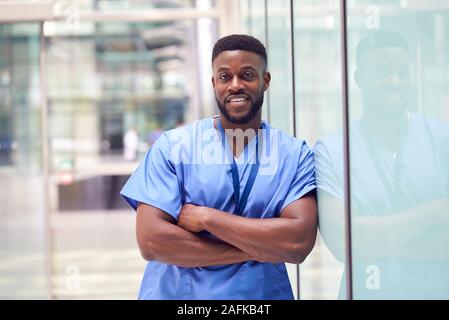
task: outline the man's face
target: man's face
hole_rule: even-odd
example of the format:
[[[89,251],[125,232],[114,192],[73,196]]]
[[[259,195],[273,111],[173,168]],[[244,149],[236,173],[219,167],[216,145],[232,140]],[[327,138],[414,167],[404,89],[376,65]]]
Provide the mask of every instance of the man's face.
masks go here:
[[[396,116],[402,114],[407,107],[410,96],[410,69],[408,53],[402,48],[398,47],[387,47],[373,50],[367,53],[362,57],[360,65],[356,73],[356,81],[363,93],[364,103],[367,112],[375,112],[380,113],[385,116]]]
[[[253,52],[239,50],[224,51],[219,54],[213,62],[213,74],[212,81],[215,92],[216,100],[220,111],[227,120],[235,124],[243,124],[249,122],[259,111],[263,103],[264,95],[264,91],[268,88],[270,80],[270,74],[264,71],[265,67],[263,59]]]

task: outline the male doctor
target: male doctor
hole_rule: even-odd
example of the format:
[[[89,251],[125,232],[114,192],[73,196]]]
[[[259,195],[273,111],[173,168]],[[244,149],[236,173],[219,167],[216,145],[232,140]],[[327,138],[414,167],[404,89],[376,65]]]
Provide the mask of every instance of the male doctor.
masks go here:
[[[213,78],[212,82],[220,115],[203,119],[186,126],[167,131],[156,142],[120,192],[137,213],[137,240],[142,255],[148,262],[141,285],[139,299],[294,299],[284,262],[302,263],[314,246],[317,229],[317,214],[313,155],[306,143],[272,127],[260,117],[265,92],[269,86],[271,77],[267,69],[267,56],[265,48],[259,40],[247,35],[231,35],[222,38],[215,44],[212,55]]]

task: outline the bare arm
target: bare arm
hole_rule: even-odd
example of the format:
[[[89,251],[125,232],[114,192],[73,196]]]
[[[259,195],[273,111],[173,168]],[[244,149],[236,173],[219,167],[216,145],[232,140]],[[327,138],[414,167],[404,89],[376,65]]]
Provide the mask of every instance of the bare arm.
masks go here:
[[[287,206],[281,213],[280,217],[264,219],[242,217],[211,208],[185,205],[181,211],[177,224],[188,230],[195,232],[205,229],[222,240],[238,248],[252,256],[255,260],[276,263],[282,262],[295,263],[301,263],[311,251],[315,242],[317,229],[317,216],[316,199],[313,192]]]
[[[155,260],[170,264],[186,267],[197,267],[228,264],[243,262],[251,259],[246,253],[228,244],[222,242],[204,238],[178,227],[172,217],[161,210],[146,204],[139,204],[137,209],[136,226],[136,233],[138,245],[143,258],[147,260]]]

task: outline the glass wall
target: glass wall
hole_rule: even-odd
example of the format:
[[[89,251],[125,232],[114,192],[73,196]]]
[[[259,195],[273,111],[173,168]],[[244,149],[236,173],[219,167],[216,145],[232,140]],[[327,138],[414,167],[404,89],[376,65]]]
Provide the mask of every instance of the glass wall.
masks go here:
[[[449,91],[449,58],[446,53],[449,46],[449,9],[445,1],[435,1],[428,3],[413,1],[354,1],[347,12],[350,19],[348,32],[349,66],[348,75],[351,80],[349,105],[350,123],[350,139],[353,278],[353,294],[355,299],[422,299],[449,299],[449,277],[447,273],[449,262],[448,236],[449,232],[449,120],[447,116]]]
[[[268,48],[268,40],[267,9],[267,0],[241,0],[240,3],[240,12],[242,27],[242,29],[245,33],[250,34],[257,38]],[[265,93],[264,107],[262,109],[262,115],[263,119],[270,119],[270,112],[271,90],[270,90]]]
[[[0,298],[5,299],[15,299],[46,298],[48,293],[46,283],[46,241],[43,187],[42,146],[39,64],[40,40],[40,26],[36,23],[19,23],[15,24],[0,24],[0,190]]]
[[[422,2],[418,1],[347,1],[347,70],[342,70],[340,14],[339,1],[319,1],[293,0],[264,3],[266,31],[262,35],[246,24],[244,31],[266,40],[271,60],[269,66],[273,79],[282,79],[282,86],[270,86],[269,120],[276,126],[305,140],[314,147],[318,190],[320,232],[315,248],[300,269],[300,299],[334,299],[347,297],[346,276],[352,281],[352,295],[354,299],[448,298],[449,282],[446,278],[449,250],[447,246],[449,199],[449,59],[445,53],[449,45],[448,37],[449,7],[445,1]],[[351,227],[345,230],[344,181],[349,175]],[[343,148],[343,108],[349,108],[349,150]],[[243,17],[262,11],[256,1],[246,1],[242,7]],[[342,71],[348,76],[348,106],[342,105]],[[345,274],[346,258],[352,258],[352,274]],[[349,151],[349,173],[344,172],[344,154]],[[351,247],[345,246],[345,235],[352,235]],[[290,104],[294,113],[285,108]],[[293,12],[293,22],[288,16]],[[291,115],[296,115],[294,124]],[[293,274],[291,281],[297,280]]]
[[[298,0],[292,2],[294,17],[294,48],[296,112],[296,135],[300,138],[306,140],[310,146],[319,150],[322,137],[334,136],[332,139],[342,139],[341,59],[339,13],[339,5],[337,1],[320,1]],[[340,278],[345,257],[344,249],[344,221],[327,219],[326,212],[332,211],[336,216],[343,217],[344,213],[342,206],[337,206],[331,201],[325,189],[321,188],[322,182],[328,176],[343,176],[343,157],[341,153],[333,159],[333,172],[324,173],[319,170],[325,157],[315,156],[317,171],[316,177],[318,187],[319,231],[314,249],[305,262],[301,265],[300,290],[302,299],[335,299],[340,285]],[[342,230],[338,233],[333,231]]]

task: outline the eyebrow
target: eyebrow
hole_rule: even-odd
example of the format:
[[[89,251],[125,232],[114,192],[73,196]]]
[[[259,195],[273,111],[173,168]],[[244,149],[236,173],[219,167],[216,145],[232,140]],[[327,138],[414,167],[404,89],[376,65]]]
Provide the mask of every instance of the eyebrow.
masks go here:
[[[239,71],[246,70],[251,70],[257,72],[257,70],[254,66],[250,65],[245,65],[239,69],[241,70]],[[226,71],[230,69],[229,67],[220,67],[217,71],[217,72]]]

